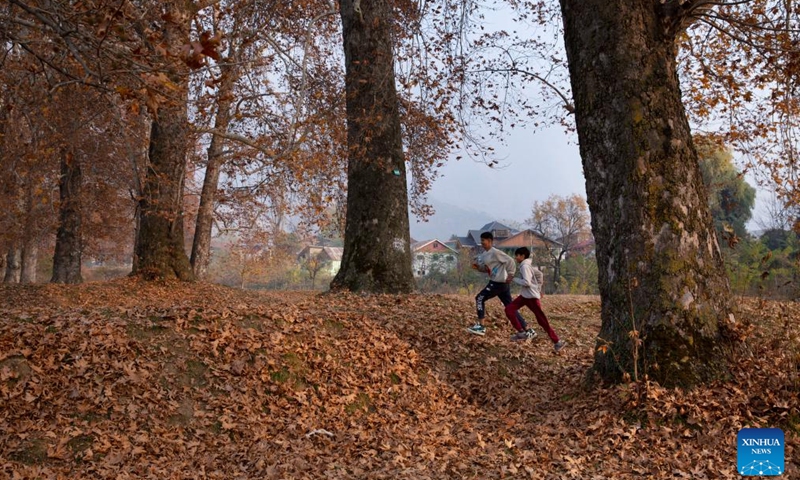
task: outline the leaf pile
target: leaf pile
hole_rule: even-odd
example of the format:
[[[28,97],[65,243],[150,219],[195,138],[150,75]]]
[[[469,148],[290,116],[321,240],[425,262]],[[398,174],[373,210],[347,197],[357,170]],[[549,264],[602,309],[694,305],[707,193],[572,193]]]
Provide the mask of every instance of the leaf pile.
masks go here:
[[[299,478],[736,478],[736,434],[741,427],[780,427],[786,432],[786,478],[798,478],[798,349],[798,305],[753,301],[744,303],[744,312],[755,327],[730,381],[685,392],[643,383],[604,388],[584,386],[599,325],[598,297],[550,296],[543,303],[555,329],[570,345],[558,356],[544,335],[529,343],[510,342],[511,329],[499,306],[489,302],[488,335],[476,338],[465,331],[475,315],[470,297],[424,295],[386,296],[245,292],[204,284],[151,284],[128,280],[79,286],[0,286],[0,478],[208,478],[212,479]]]

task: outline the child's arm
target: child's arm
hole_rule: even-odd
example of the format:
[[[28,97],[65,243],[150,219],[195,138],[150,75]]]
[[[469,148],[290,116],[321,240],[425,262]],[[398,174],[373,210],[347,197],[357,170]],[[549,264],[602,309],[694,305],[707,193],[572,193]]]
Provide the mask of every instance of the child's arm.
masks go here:
[[[520,271],[521,277],[516,277],[513,279],[514,283],[518,284],[524,287],[532,287],[532,276],[531,267],[526,264],[520,264]]]
[[[503,264],[507,273],[507,275],[513,278],[516,272],[516,264],[515,260],[503,252],[498,250],[499,254],[498,253],[499,259]]]

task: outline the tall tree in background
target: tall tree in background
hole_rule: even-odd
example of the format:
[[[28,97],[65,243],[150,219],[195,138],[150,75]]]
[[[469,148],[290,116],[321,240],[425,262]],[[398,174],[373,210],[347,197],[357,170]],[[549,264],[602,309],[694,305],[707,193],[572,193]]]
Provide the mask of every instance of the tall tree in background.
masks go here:
[[[53,91],[73,83],[83,84],[104,92],[113,91],[131,104],[132,110],[139,110],[139,103],[147,103],[153,118],[150,130],[149,160],[143,185],[138,193],[139,213],[133,272],[151,278],[174,277],[191,280],[192,275],[183,245],[182,220],[183,185],[186,165],[188,66],[199,66],[198,59],[213,52],[213,44],[189,41],[190,22],[198,6],[187,2],[85,2],[12,0],[2,13],[4,23],[3,38],[20,46],[20,50],[33,59],[44,76],[56,74],[61,78],[50,87]]]
[[[676,36],[683,32],[696,2],[641,0],[561,0],[565,37],[580,147],[596,244],[602,307],[602,324],[594,368],[605,379],[618,380],[626,373],[644,372],[666,385],[689,386],[721,376],[726,369],[724,330],[733,320],[729,287],[711,217],[678,81]]]
[[[133,274],[149,278],[176,278],[182,280],[193,280],[194,276],[184,246],[183,194],[186,170],[188,139],[188,120],[187,113],[189,68],[183,60],[174,61],[181,57],[176,53],[189,43],[189,29],[192,15],[186,2],[178,0],[162,2],[162,35],[167,49],[173,50],[169,59],[165,52],[161,55],[167,77],[161,84],[173,92],[170,99],[153,109],[150,133],[149,161],[142,196],[139,202],[139,219],[135,250]]]
[[[395,80],[391,28],[392,11],[389,1],[379,0],[361,3],[357,0],[341,0],[340,4],[345,58],[348,161],[348,189],[346,222],[342,266],[331,284],[331,289],[348,289],[352,291],[387,292],[396,293],[413,291],[414,285],[411,263],[406,174]]]
[[[208,146],[202,190],[200,197],[192,246],[190,261],[193,272],[198,279],[206,278],[210,257],[210,251],[214,209],[217,199],[217,193],[221,171],[226,158],[224,150],[225,140],[221,135],[213,135]],[[227,50],[224,54],[219,69],[219,76],[213,80],[217,90],[215,97],[214,114],[214,130],[221,132],[227,131],[233,115],[232,106],[234,102],[233,92],[241,70],[240,56],[242,44],[248,42],[247,38],[234,38],[229,40]],[[234,20],[234,27],[239,23]]]
[[[233,8],[201,14],[204,24],[211,24],[216,37],[222,33],[224,49],[208,71],[210,79],[199,72],[198,79],[205,79],[203,90],[211,90],[213,120],[195,120],[199,132],[212,134],[208,143],[204,180],[192,250],[192,266],[197,276],[203,276],[208,265],[212,223],[232,211],[224,203],[241,197],[242,191],[247,191],[255,198],[264,197],[264,189],[276,189],[279,185],[292,191],[296,197],[284,213],[296,216],[304,221],[313,219],[342,188],[342,135],[343,97],[341,91],[342,71],[330,49],[341,50],[336,13],[328,1],[308,0],[298,9],[296,3],[276,2],[236,2]],[[205,109],[199,101],[201,115]],[[273,192],[280,196],[287,192]]]
[[[47,106],[48,93],[46,80],[32,62],[11,53],[6,58],[6,64],[3,70],[4,100],[7,116],[2,148],[4,156],[0,165],[0,182],[3,192],[0,212],[1,240],[8,248],[5,282],[32,283],[36,281],[40,247],[48,244],[49,236],[56,222],[53,213],[56,209],[51,193],[58,180],[57,159],[53,152],[58,152],[58,146],[48,134],[49,126],[55,117],[64,113]]]
[[[755,189],[745,181],[743,173],[738,172],[733,163],[733,156],[731,150],[720,146],[710,138],[702,136],[695,136],[694,140],[697,148],[702,176],[708,192],[708,201],[718,239],[733,247],[739,239],[747,235],[746,224],[751,217],[751,213],[755,202]]]
[[[532,216],[526,221],[533,229],[547,239],[559,242],[560,245],[555,245],[549,242],[544,243],[553,265],[553,291],[558,291],[561,275],[561,265],[564,258],[569,255],[575,246],[587,239],[591,234],[589,228],[589,216],[586,201],[579,195],[575,194],[570,196],[551,195],[546,201],[535,201],[532,206]]]
[[[61,149],[61,176],[59,180],[59,226],[57,232],[51,283],[63,283],[74,284],[83,282],[81,271],[82,249],[82,221],[80,201],[82,190],[82,175],[80,159],[66,146]]]

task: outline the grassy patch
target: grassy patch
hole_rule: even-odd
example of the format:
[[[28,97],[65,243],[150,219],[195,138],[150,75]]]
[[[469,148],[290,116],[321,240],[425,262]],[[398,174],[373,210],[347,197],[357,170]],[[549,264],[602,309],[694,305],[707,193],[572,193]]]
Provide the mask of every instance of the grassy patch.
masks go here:
[[[299,390],[306,389],[310,385],[305,381],[305,376],[307,372],[307,367],[305,362],[300,356],[292,352],[282,355],[283,365],[280,369],[270,372],[270,378],[273,382],[281,384],[289,382],[294,389]]]
[[[175,425],[185,426],[189,425],[194,417],[194,407],[191,399],[185,399],[181,401],[176,414],[172,415],[168,418],[168,424]]]
[[[273,382],[278,383],[284,383],[290,379],[291,375],[287,367],[282,367],[280,370],[274,371],[270,373],[270,378]]]
[[[326,319],[323,323],[324,330],[337,337],[341,335],[345,332],[345,325],[343,322],[332,320]]]
[[[560,401],[563,402],[568,402],[578,397],[580,395],[577,393],[574,392],[570,393],[566,393],[562,395],[561,394]]]
[[[206,376],[209,367],[204,363],[200,361],[190,359],[186,361],[186,368],[185,373],[181,376],[182,383],[186,386],[202,387],[208,384]]]
[[[793,431],[795,434],[800,435],[800,413],[794,413],[789,415],[787,419],[786,424],[787,429]]]
[[[370,411],[374,411],[370,397],[365,392],[359,393],[354,401],[345,406],[345,411],[348,415],[352,415],[360,411],[364,411],[365,413]]]
[[[497,371],[498,372],[498,376],[502,378],[506,378],[510,376],[510,372],[508,368],[504,365],[499,363]]]
[[[47,459],[47,444],[44,439],[37,438],[28,440],[22,449],[12,453],[9,457],[13,460],[28,465],[42,465]]]
[[[73,438],[68,442],[67,441],[67,446],[74,455],[78,456],[91,447],[94,442],[94,437],[91,435],[80,435]]]
[[[139,341],[145,341],[150,340],[162,333],[162,332],[168,328],[158,324],[147,325],[143,325],[131,323],[127,325],[126,330],[129,337]]]
[[[21,356],[13,356],[0,361],[0,371],[8,369],[9,373],[4,373],[0,378],[4,378],[6,385],[10,387],[30,377],[32,370],[26,359]]]
[[[70,417],[78,420],[84,422],[91,424],[95,424],[110,419],[110,413],[104,413],[100,414],[93,412],[85,412],[83,413],[74,413],[69,415]]]

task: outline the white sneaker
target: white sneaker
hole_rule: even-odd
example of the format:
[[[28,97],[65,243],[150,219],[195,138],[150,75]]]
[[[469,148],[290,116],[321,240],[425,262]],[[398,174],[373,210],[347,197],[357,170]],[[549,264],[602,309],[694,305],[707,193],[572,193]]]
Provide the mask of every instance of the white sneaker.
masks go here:
[[[477,323],[471,327],[467,328],[468,331],[473,334],[482,336],[485,335],[486,330],[484,326],[478,323]]]
[[[511,338],[512,341],[525,341],[530,340],[536,337],[536,332],[530,329],[524,331],[518,332],[512,335]]]

